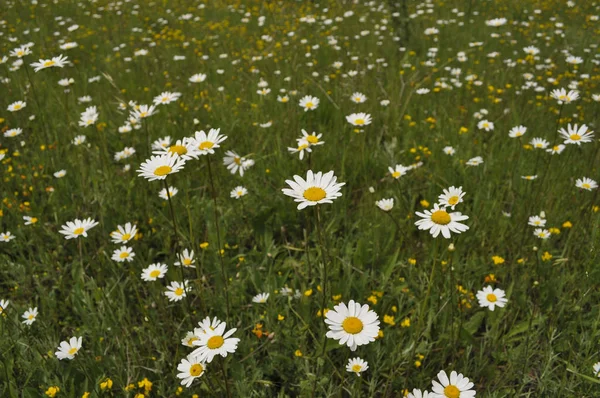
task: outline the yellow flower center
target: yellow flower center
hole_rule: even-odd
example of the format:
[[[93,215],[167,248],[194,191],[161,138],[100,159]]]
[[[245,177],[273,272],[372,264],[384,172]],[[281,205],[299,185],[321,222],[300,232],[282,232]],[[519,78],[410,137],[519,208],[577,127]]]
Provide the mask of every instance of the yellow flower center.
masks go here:
[[[214,143],[209,141],[205,141],[201,143],[198,148],[201,150],[204,150],[212,148],[214,145]]]
[[[239,157],[234,157],[234,159],[233,159],[235,164],[240,165],[241,163],[241,158]]]
[[[189,371],[191,376],[196,377],[198,377],[203,371],[204,370],[202,365],[198,364],[195,364],[191,366],[190,371]]]
[[[345,331],[350,334],[355,334],[360,333],[363,329],[363,323],[359,318],[355,317],[348,317],[343,321],[342,326],[344,330]]]
[[[81,227],[76,229],[73,231],[73,234],[78,235],[83,234],[85,230],[83,229],[85,228]]]
[[[321,200],[325,198],[326,196],[326,191],[319,187],[310,187],[304,191],[303,196],[306,199],[310,201],[316,202]]]
[[[311,144],[315,144],[319,142],[319,139],[314,135],[310,135],[306,137],[307,141]]]
[[[361,100],[361,97],[357,97],[359,96],[355,97],[355,101],[358,102],[362,101]]]
[[[187,345],[191,347],[193,346],[193,342],[199,339],[196,337],[192,337],[188,340]]]
[[[582,188],[589,189],[591,188],[591,185],[587,183],[583,183],[582,186]]]
[[[184,291],[184,289],[179,287],[180,288],[176,288],[174,292],[175,294],[175,295],[179,296],[183,295]]]
[[[29,320],[31,320],[35,318],[35,315],[34,314],[30,314],[28,317]]]
[[[439,210],[434,212],[431,216],[431,220],[435,223],[441,225],[446,225],[450,223],[451,222],[451,218],[449,214],[444,210]]]
[[[161,273],[160,270],[154,270],[148,275],[153,278],[157,278],[160,274]]]
[[[163,176],[167,175],[171,173],[172,169],[171,167],[166,165],[162,165],[162,166],[157,167],[154,172],[154,175],[159,176]]]
[[[457,196],[453,196],[448,199],[448,204],[452,205],[456,205],[459,201],[459,197]]]
[[[459,398],[460,396],[460,391],[456,386],[452,385],[448,385],[444,390],[444,395],[449,398]]]
[[[78,348],[74,347],[72,348],[68,351],[69,356],[70,355],[74,355],[76,352],[77,354]]]
[[[300,151],[301,151],[307,148],[310,145],[304,144],[302,145],[300,145],[297,150]]]
[[[357,364],[354,364],[351,369],[352,369],[352,371],[357,373],[361,371],[362,369],[361,365]]]
[[[128,241],[131,237],[132,236],[128,233],[127,233],[123,235],[122,234],[121,240],[124,241]]]
[[[121,253],[120,252],[119,257],[122,259],[129,257],[129,253],[125,251]]]
[[[19,104],[15,104],[17,105],[14,105],[13,109],[15,110],[19,110],[21,107],[21,105]]]
[[[365,122],[365,120],[363,119],[356,119],[354,123],[356,125],[363,125]]]
[[[305,107],[309,109],[313,108],[314,104],[311,102],[307,102],[305,106]]]
[[[188,266],[192,264],[192,259],[188,258],[187,258],[182,261],[183,265]]]
[[[493,303],[497,301],[497,296],[495,294],[491,293],[486,296],[488,297],[486,297],[488,301]]]
[[[581,136],[577,134],[571,134],[569,138],[574,141],[577,141],[581,139]]]
[[[553,150],[556,151],[560,150],[559,149],[559,146],[553,146]]]
[[[219,348],[224,345],[224,340],[222,336],[213,336],[208,340],[207,345],[207,347],[210,349],[215,349]]]
[[[140,118],[144,118],[149,114],[146,112],[142,112],[139,114]]]
[[[394,178],[398,178],[403,174],[400,171],[396,171],[392,173],[392,177]]]
[[[51,60],[48,60],[44,62],[43,66],[45,67],[49,67],[55,65],[55,61]]]
[[[32,223],[37,223],[38,221],[39,220],[35,217],[32,217],[30,221]]]
[[[176,153],[179,155],[183,155],[187,153],[187,149],[185,146],[179,145],[174,145],[170,147],[168,151],[172,153]]]
[[[537,148],[542,148],[543,146],[543,144],[541,143],[536,143],[535,146]]]

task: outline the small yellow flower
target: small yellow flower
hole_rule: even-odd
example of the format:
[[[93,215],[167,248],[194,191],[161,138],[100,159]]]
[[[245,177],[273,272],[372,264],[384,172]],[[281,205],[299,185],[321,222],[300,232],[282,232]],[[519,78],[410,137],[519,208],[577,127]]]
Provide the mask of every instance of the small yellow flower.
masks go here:
[[[308,297],[312,295],[313,291],[312,289],[309,289],[305,291],[304,294],[305,297]]]
[[[60,388],[57,386],[51,386],[45,391],[45,395],[46,395],[49,397],[54,398],[59,391],[60,393]]]
[[[427,208],[431,205],[430,204],[427,200],[424,199],[420,201],[421,206],[425,208]]]
[[[298,349],[297,349],[294,354],[297,357],[302,357],[303,355],[303,353]]]
[[[208,242],[202,242],[204,243],[200,243],[199,247],[202,249],[204,249],[208,248],[209,244]]]
[[[560,229],[555,227],[551,227],[553,228],[549,228],[549,232],[552,234],[556,235],[560,234]]]
[[[389,315],[384,315],[383,321],[387,324],[393,326],[395,325],[395,321],[394,318],[396,317]]]
[[[336,295],[333,295],[332,298],[334,301],[339,301],[342,297],[342,295],[340,294]]]
[[[411,323],[410,319],[407,317],[401,321],[400,326],[404,328],[410,327]]]
[[[109,378],[106,379],[106,380],[100,383],[100,386],[101,390],[110,389],[111,389],[113,385],[113,381]]]
[[[486,275],[485,280],[486,283],[491,283],[496,282],[496,278],[494,274],[488,274],[490,275]]]
[[[279,314],[278,313],[278,318],[277,316],[278,321],[283,321],[285,318],[283,315]]]
[[[408,261],[409,264],[412,265],[416,265],[417,261],[415,258],[409,258]]]
[[[547,261],[551,260],[553,256],[549,252],[545,251],[547,252],[544,252],[541,258],[542,258],[542,261]]]
[[[417,360],[416,360],[414,364],[416,368],[418,368],[422,365],[421,361]]]
[[[505,262],[504,258],[503,258],[499,256],[493,256],[492,259],[495,265],[503,264]]]
[[[572,224],[570,221],[565,221],[562,225],[563,228],[572,228],[573,225]]]
[[[384,334],[382,330],[380,329],[378,333],[378,334],[377,338],[379,339],[384,337]]]
[[[463,127],[460,128],[459,133],[460,134],[464,134],[468,132],[468,128],[463,126]]]
[[[90,392],[84,392],[84,395],[83,393],[82,398],[89,398],[90,394]]]
[[[134,384],[132,383],[130,384],[125,387],[125,391],[130,391],[135,389],[136,388]]]
[[[367,301],[371,302],[373,305],[377,304],[378,299],[377,298],[375,295],[370,295],[372,296],[368,297]]]

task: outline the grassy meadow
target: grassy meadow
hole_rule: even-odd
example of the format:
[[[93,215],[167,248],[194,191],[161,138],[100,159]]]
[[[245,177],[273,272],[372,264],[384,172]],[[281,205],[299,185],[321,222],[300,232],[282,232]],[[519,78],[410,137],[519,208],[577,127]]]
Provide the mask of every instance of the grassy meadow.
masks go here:
[[[2,0],[0,22],[0,397],[371,397],[458,398],[485,397],[600,397],[600,196],[600,144],[598,130],[600,105],[600,3],[585,0],[419,1],[168,0],[140,1]]]

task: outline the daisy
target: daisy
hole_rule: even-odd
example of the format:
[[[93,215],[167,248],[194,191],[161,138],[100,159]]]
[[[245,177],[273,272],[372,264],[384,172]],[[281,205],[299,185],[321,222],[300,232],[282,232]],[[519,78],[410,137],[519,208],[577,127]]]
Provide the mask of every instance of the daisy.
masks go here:
[[[300,99],[299,104],[299,106],[303,107],[305,112],[311,110],[315,110],[318,106],[320,101],[317,97],[313,97],[308,95]]]
[[[566,146],[562,144],[558,144],[560,145],[554,145],[552,148],[546,149],[546,152],[550,153],[553,155],[562,153]]]
[[[134,238],[137,233],[137,227],[129,222],[124,225],[124,227],[119,225],[116,231],[111,232],[110,237],[112,238],[113,242],[118,244],[121,243],[125,243],[129,241]]]
[[[65,171],[67,170],[62,170],[58,171],[54,173],[53,174],[55,178],[61,178],[65,176],[67,172]]]
[[[506,24],[507,23],[507,19],[505,18],[493,18],[495,19],[487,20],[485,25],[493,27],[498,27]]]
[[[225,358],[229,353],[233,353],[237,350],[237,345],[240,339],[231,337],[230,336],[238,329],[234,328],[226,332],[225,333],[226,323],[224,322],[218,325],[214,330],[209,328],[204,330],[206,332],[200,335],[199,334],[199,339],[193,342],[193,345],[199,347],[190,354],[196,356],[201,360],[210,363],[216,355],[220,355]]]
[[[175,281],[171,282],[171,284],[167,287],[167,291],[164,293],[170,301],[179,301],[186,297],[186,291],[190,290],[187,279],[183,283]]]
[[[16,101],[8,106],[7,110],[11,112],[15,112],[21,110],[27,106],[26,102],[22,101]]]
[[[382,199],[378,201],[375,202],[376,206],[382,210],[386,212],[391,211],[394,205],[394,200],[395,199],[391,198],[389,199]]]
[[[347,116],[346,115],[346,120],[351,124],[354,126],[363,126],[371,124],[371,118],[370,114],[362,113],[354,113]]]
[[[415,91],[416,93],[416,94],[420,95],[424,95],[429,93],[431,91],[427,88],[420,88]]]
[[[140,176],[152,181],[165,179],[168,175],[179,172],[185,166],[185,160],[177,155],[166,153],[168,154],[151,156],[151,158],[142,163],[137,171]]]
[[[79,123],[78,123],[80,127],[87,127],[96,123],[98,119],[99,115],[99,114],[96,107],[94,106],[90,106],[92,107],[87,107],[85,111],[80,115],[80,119]]]
[[[310,148],[310,144],[308,141],[300,140],[298,142],[298,146],[297,148],[289,147],[287,148],[289,152],[293,154],[297,153],[299,154],[299,158],[301,161],[304,157],[304,152],[312,153],[312,149]]]
[[[353,93],[351,97],[350,96],[351,101],[358,104],[363,103],[367,100],[367,97],[363,94],[358,92],[354,92],[356,93]]]
[[[454,148],[450,146],[447,146],[443,148],[444,153],[450,156],[453,156],[455,153],[456,152]]]
[[[283,103],[288,103],[289,101],[289,96],[287,95],[283,95],[285,96],[277,96],[277,101]]]
[[[471,389],[474,385],[469,379],[454,371],[452,371],[449,379],[445,371],[440,371],[437,376],[440,382],[433,380],[432,383],[432,388],[433,392],[429,396],[433,398],[474,398],[477,392]]]
[[[202,82],[206,79],[207,75],[202,73],[192,75],[189,79],[189,81],[193,83],[200,83]]]
[[[73,138],[75,139],[72,140],[72,144],[77,146],[83,144],[86,140],[86,136],[84,135],[79,135]]]
[[[594,376],[600,377],[600,362],[599,362],[593,365]]]
[[[199,336],[207,333],[207,330],[212,330],[212,331],[216,330],[219,325],[223,323],[215,317],[211,320],[209,316],[205,317],[202,321],[198,322],[199,328],[195,328],[193,333],[197,336]]]
[[[181,254],[177,254],[177,259],[179,260],[174,263],[175,266],[180,266],[182,265],[187,268],[195,268],[195,264],[194,251],[192,250],[184,249]]]
[[[568,124],[567,129],[561,128],[559,131],[560,135],[565,139],[564,144],[575,144],[580,145],[581,143],[585,143],[592,142],[592,139],[594,136],[593,132],[589,130],[585,124],[579,127],[576,123],[575,125]]]
[[[549,230],[540,228],[536,228],[534,232],[534,235],[543,240],[545,240],[549,238],[551,234],[550,234]]]
[[[378,316],[374,311],[370,310],[367,304],[362,306],[351,299],[347,307],[345,303],[339,304],[325,314],[325,322],[328,326],[330,330],[327,332],[326,337],[338,340],[340,345],[347,345],[352,351],[356,350],[358,346],[367,344],[375,340],[379,333],[379,323]]]
[[[35,308],[29,308],[21,317],[25,320],[21,322],[29,326],[33,324],[35,321],[38,314],[38,310],[36,306]]]
[[[355,357],[348,360],[348,362],[346,366],[346,370],[349,372],[354,373],[358,376],[360,377],[362,372],[366,371],[369,368],[368,363],[359,357]]]
[[[585,177],[576,180],[576,187],[590,191],[594,189],[598,188],[598,186],[597,182],[589,178]]]
[[[10,302],[9,300],[0,300],[0,313],[1,315],[8,306]]]
[[[578,91],[574,90],[570,90],[568,93],[564,88],[559,88],[561,89],[556,89],[552,91],[550,96],[554,99],[556,99],[560,105],[564,104],[568,104],[578,99],[579,95]]]
[[[186,336],[181,340],[182,345],[186,346],[187,347],[193,347],[193,342],[197,340],[198,340],[198,338],[194,332],[187,332]]]
[[[527,180],[533,180],[537,179],[538,176],[536,175],[529,175],[525,176],[521,176],[522,179]]]
[[[326,142],[320,140],[322,136],[322,134],[318,134],[318,136],[314,131],[312,134],[308,134],[303,128],[301,132],[303,136],[299,139],[297,139],[299,146],[301,142],[306,142],[311,146],[322,145]]]
[[[466,165],[471,166],[477,166],[483,163],[484,162],[481,156],[477,156],[468,160],[466,163]]]
[[[481,307],[488,307],[492,311],[494,311],[496,305],[501,308],[504,307],[508,300],[505,297],[505,292],[500,289],[495,289],[491,286],[488,286],[479,291],[478,291],[476,296],[478,300]]]
[[[526,133],[527,129],[527,127],[521,125],[519,126],[513,127],[509,132],[509,137],[512,138],[517,138],[522,136]]]
[[[432,393],[430,393],[427,391],[426,390],[422,392],[421,390],[417,389],[413,389],[412,393],[409,393],[406,398],[431,398],[433,397]]]
[[[481,130],[490,131],[494,130],[494,126],[493,122],[486,120],[485,119],[478,122],[477,127]]]
[[[181,93],[175,92],[164,92],[154,98],[153,101],[154,105],[165,105],[175,101],[179,99],[181,95]]]
[[[134,108],[134,109],[130,114],[132,118],[137,119],[137,120],[147,118],[159,112],[157,111],[156,110],[156,106],[154,105],[148,106],[150,105],[138,105],[140,106]]]
[[[409,168],[399,164],[394,167],[395,168],[389,167],[388,166],[388,170],[394,179],[398,179],[402,176],[406,174],[409,169]]]
[[[469,228],[468,226],[459,222],[468,219],[469,217],[459,212],[448,213],[445,209],[440,207],[440,205],[436,203],[432,210],[424,210],[424,213],[416,212],[416,215],[423,218],[414,223],[421,230],[428,230],[435,239],[441,232],[444,238],[448,239],[452,236],[450,232],[459,233],[466,232]]]
[[[32,53],[29,47],[25,46],[21,46],[13,50],[8,54],[13,57],[21,58]]]
[[[175,144],[171,145],[170,137],[164,137],[169,141],[161,141],[160,144],[157,140],[153,145],[154,148],[155,144],[157,149],[152,153],[159,154],[165,154],[169,153],[176,156],[182,157],[184,160],[188,160],[192,158],[192,154],[197,151],[195,147],[190,142],[190,138],[185,138],[182,140],[177,140]]]
[[[227,136],[220,134],[220,129],[210,129],[208,135],[203,131],[196,131],[194,138],[191,138],[190,144],[197,148],[197,152],[189,155],[197,159],[199,155],[215,154],[214,149],[220,147],[219,144],[227,139]]]
[[[227,151],[223,160],[223,163],[232,174],[236,174],[239,170],[240,176],[243,176],[246,169],[255,163],[254,162],[250,163],[243,157],[242,157],[233,151]]]
[[[8,242],[11,240],[17,238],[13,235],[12,235],[10,231],[8,231],[0,233],[0,242]]]
[[[34,67],[34,71],[37,72],[44,69],[51,67],[58,67],[62,68],[66,65],[68,57],[60,55],[58,57],[54,57],[51,59],[45,60],[41,59],[37,62],[30,64],[30,66]]]
[[[64,235],[66,240],[70,239],[77,238],[81,236],[87,237],[87,231],[94,227],[99,223],[89,218],[82,220],[76,219],[72,221],[68,221],[66,224],[62,226],[62,230],[58,232]]]
[[[308,170],[306,180],[297,175],[294,175],[294,181],[290,180],[285,181],[292,189],[283,188],[282,191],[287,196],[293,197],[295,202],[299,202],[297,209],[301,210],[309,206],[325,203],[332,203],[334,199],[342,196],[340,189],[346,183],[338,183],[333,171],[323,174],[318,171],[315,175],[312,170]]]
[[[114,250],[114,251],[111,258],[112,260],[120,263],[123,262],[129,262],[133,261],[133,256],[134,258],[135,254],[133,251],[132,253],[132,248],[129,248],[125,246],[121,246],[121,248],[119,249]]]
[[[235,199],[239,199],[244,196],[247,195],[248,192],[246,188],[242,186],[236,186],[230,193],[230,197]]]
[[[537,216],[533,216],[529,217],[528,221],[528,225],[532,226],[541,227],[545,226],[547,220],[541,217],[536,215]]]
[[[268,293],[260,293],[252,298],[252,302],[255,303],[266,303],[268,299],[270,294]]]
[[[168,188],[168,195],[167,193],[167,189],[165,188],[162,189],[159,193],[159,197],[164,200],[168,200],[168,199],[173,197],[178,193],[178,189],[174,187],[170,186]]]
[[[534,46],[529,46],[524,48],[523,49],[523,50],[526,54],[531,55],[535,55],[539,54],[540,50]]]
[[[10,129],[4,132],[4,137],[11,138],[13,138],[19,136],[24,131],[20,128],[12,128],[14,129]]]
[[[61,342],[59,348],[58,346],[58,351],[55,352],[55,356],[60,360],[64,359],[68,359],[72,360],[82,347],[82,337],[71,337],[69,341],[65,341]]]
[[[204,361],[200,361],[196,356],[190,355],[186,358],[182,359],[177,368],[180,373],[177,374],[177,377],[181,379],[181,385],[188,387],[190,387],[194,380],[202,376],[206,370],[206,366]]]
[[[439,204],[447,207],[451,207],[453,211],[456,205],[463,202],[463,198],[465,194],[462,190],[462,187],[455,188],[457,187],[452,186],[452,187],[443,190],[443,194],[439,195],[438,199],[440,200]]]
[[[167,265],[158,263],[154,264],[151,264],[146,268],[142,270],[141,276],[142,280],[147,281],[155,281],[160,278],[161,279],[164,277],[168,269]]]
[[[25,221],[24,225],[32,225],[38,222],[38,218],[29,216],[23,216],[23,218]]]

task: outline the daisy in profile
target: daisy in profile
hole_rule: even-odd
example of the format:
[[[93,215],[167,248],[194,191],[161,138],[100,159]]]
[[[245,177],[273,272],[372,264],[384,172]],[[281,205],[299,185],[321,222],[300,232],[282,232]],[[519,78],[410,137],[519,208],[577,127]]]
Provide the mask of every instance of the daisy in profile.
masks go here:
[[[137,227],[129,222],[128,222],[123,226],[119,225],[116,231],[111,232],[110,236],[115,244],[122,244],[126,243],[135,237],[137,233]]]
[[[58,171],[53,174],[55,178],[60,178],[64,177],[67,173],[66,170],[60,170]]]
[[[2,300],[4,299],[0,300],[0,314],[1,314],[5,311],[8,306],[10,302],[9,300]]]
[[[226,151],[223,161],[223,163],[232,174],[236,174],[238,172],[243,177],[245,170],[253,165],[254,165],[254,161],[248,162],[249,159],[244,158],[233,151]]]
[[[55,352],[55,356],[60,360],[67,359],[72,360],[82,347],[82,337],[71,337],[68,342],[66,341],[62,341],[59,346],[57,351]]]
[[[227,139],[227,136],[220,134],[220,129],[211,129],[207,135],[204,131],[196,131],[194,137],[190,140],[191,145],[197,149],[197,152],[189,155],[197,159],[198,159],[199,155],[215,154],[214,149],[221,147],[219,144]]]
[[[72,221],[67,222],[58,233],[65,235],[65,239],[71,239],[81,237],[79,236],[87,237],[87,231],[94,227],[99,223],[89,218],[82,220],[76,219]]]
[[[521,125],[519,126],[513,127],[509,132],[509,137],[512,138],[517,138],[522,136],[526,133],[527,129],[527,127]]]
[[[416,212],[416,215],[423,218],[414,223],[421,230],[429,230],[431,235],[435,238],[441,233],[444,238],[449,239],[451,236],[451,232],[459,234],[468,230],[468,226],[459,222],[469,219],[469,217],[459,212],[448,213],[446,210],[436,203],[432,210],[424,210],[424,212]]]
[[[242,186],[236,186],[230,193],[230,197],[235,199],[239,199],[248,194],[248,190],[244,187]]]
[[[409,169],[409,168],[406,167],[402,165],[399,164],[394,167],[395,168],[389,167],[388,166],[388,170],[393,178],[395,179],[399,179],[401,177],[406,174]]]
[[[141,276],[142,280],[147,281],[155,281],[164,277],[168,269],[167,265],[158,263],[154,264],[151,264],[146,268],[142,270]]]
[[[351,99],[351,101],[358,104],[366,102],[367,98],[364,94],[358,92],[354,92],[356,93],[353,93],[350,99]]]
[[[22,315],[23,321],[21,322],[29,326],[33,324],[35,321],[38,314],[38,310],[36,306],[35,308],[30,308]]]
[[[141,105],[134,107],[133,111],[130,112],[130,115],[133,119],[138,120],[147,118],[159,112],[155,110],[157,109],[155,105],[148,106],[150,105]]]
[[[481,156],[477,156],[468,160],[466,163],[466,165],[471,166],[478,166],[483,163],[484,163],[483,159]]]
[[[538,227],[544,227],[547,221],[543,218],[539,216],[535,215],[537,216],[533,216],[529,217],[528,221],[528,225]]]
[[[597,362],[597,363],[593,365],[593,372],[595,376],[600,377],[600,362]]]
[[[189,79],[189,81],[193,83],[200,83],[206,80],[207,75],[202,73],[192,75]]]
[[[505,306],[508,300],[506,299],[504,290],[499,289],[495,289],[491,286],[488,286],[479,291],[478,291],[476,296],[478,300],[481,307],[487,307],[493,312],[496,306],[501,308]]]
[[[168,199],[173,197],[178,194],[178,189],[174,187],[170,186],[168,188],[168,193],[166,188],[164,188],[160,191],[159,192],[159,197],[164,200],[168,200]]]
[[[10,231],[7,231],[5,232],[0,233],[0,242],[9,242],[17,237],[13,236]]]
[[[179,172],[185,166],[185,160],[177,155],[169,153],[163,155],[155,155],[141,164],[140,167],[137,171],[140,177],[144,177],[150,181],[166,179],[168,175]]]
[[[177,254],[177,259],[179,260],[174,263],[175,266],[182,266],[182,265],[187,268],[195,268],[195,264],[194,251],[192,250],[184,249],[181,254]]]
[[[199,339],[193,342],[193,345],[197,347],[191,354],[198,357],[198,359],[210,363],[217,354],[227,358],[227,354],[235,352],[240,339],[238,338],[230,337],[238,329],[234,328],[226,332],[225,333],[226,323],[222,321],[214,330],[210,328],[204,330],[205,333],[198,335]]]
[[[133,256],[134,258],[135,254],[132,250],[132,248],[129,248],[125,246],[121,246],[121,248],[114,250],[114,251],[111,258],[112,260],[120,263],[123,262],[129,262],[133,261]]]
[[[383,211],[388,212],[388,211],[393,210],[392,209],[394,205],[394,201],[393,197],[388,199],[382,199],[378,201],[375,202],[376,206]]]
[[[589,130],[585,124],[580,126],[568,124],[567,129],[561,128],[558,133],[564,138],[564,144],[575,144],[579,145],[582,143],[587,143],[592,142],[592,139],[594,136],[593,132]]]
[[[181,94],[182,93],[174,92],[164,92],[154,98],[153,101],[154,105],[165,105],[178,100],[180,98]]]
[[[288,196],[293,197],[295,202],[299,202],[297,209],[301,210],[309,206],[314,206],[318,204],[328,203],[332,203],[334,199],[342,196],[340,189],[346,183],[338,183],[333,171],[323,174],[321,171],[314,174],[312,170],[308,170],[306,180],[297,175],[293,176],[294,180],[285,180],[291,189],[285,188],[281,191]]]
[[[202,321],[198,322],[199,327],[194,329],[194,334],[198,336],[202,335],[207,333],[207,330],[215,330],[224,322],[220,321],[217,317],[214,317],[211,321],[210,317],[206,316]]]
[[[436,398],[474,398],[476,394],[476,391],[470,389],[475,385],[460,373],[458,375],[456,371],[452,371],[449,378],[448,377],[445,371],[441,370],[437,375],[439,382],[435,380],[432,381],[432,392],[429,397]]]
[[[7,110],[11,112],[15,112],[21,110],[27,106],[26,102],[22,101],[16,101],[8,106]]]
[[[22,134],[23,130],[20,128],[11,128],[13,129],[9,129],[3,133],[4,137],[9,138],[13,138],[18,136]]]
[[[188,285],[188,280],[181,282],[174,281],[167,287],[167,291],[164,293],[171,302],[175,301],[179,301],[186,297],[186,291],[190,291],[190,287]]]
[[[457,187],[452,186],[452,187],[443,190],[443,194],[438,197],[440,205],[448,207],[451,207],[452,210],[454,210],[456,205],[463,202],[463,198],[465,194],[462,190],[462,187],[455,188]]]
[[[292,147],[287,148],[290,153],[294,154],[298,153],[300,158],[298,159],[303,160],[305,151],[306,152],[311,154],[312,150],[310,147],[310,143],[307,141],[303,140],[299,140],[298,142],[298,146],[296,148]]]
[[[534,235],[537,237],[543,240],[544,240],[548,239],[551,235],[548,229],[537,228],[536,230],[535,228]]]
[[[177,374],[177,377],[181,379],[181,384],[189,388],[194,381],[194,380],[202,376],[206,370],[206,366],[204,361],[200,361],[197,356],[190,355],[186,358],[182,359],[177,368],[180,373]]]
[[[556,89],[551,92],[551,98],[555,99],[560,105],[564,104],[568,104],[578,99],[579,97],[579,92],[575,90],[571,90],[567,92],[564,88],[559,88],[561,89]]]
[[[346,370],[349,372],[354,373],[358,376],[360,377],[362,372],[366,371],[369,367],[367,362],[359,357],[355,357],[348,360],[348,362],[346,366]]]
[[[313,97],[308,95],[303,97],[302,97],[299,102],[299,106],[303,108],[305,112],[311,110],[315,110],[318,106],[320,101],[317,97]]]
[[[412,392],[408,394],[406,398],[433,398],[433,395],[427,391],[422,391],[418,389],[413,389],[413,391]]]
[[[253,303],[266,303],[268,299],[270,294],[268,293],[260,293],[253,297],[252,300]]]
[[[346,115],[346,119],[351,125],[356,126],[365,126],[371,124],[371,118],[370,114],[362,113],[354,113],[347,116]]]
[[[54,57],[50,59],[45,60],[41,59],[37,62],[30,64],[30,66],[34,67],[34,71],[37,72],[44,69],[52,67],[56,67],[63,68],[67,63],[68,57],[60,55],[58,57]]]
[[[591,191],[594,189],[598,188],[598,186],[597,182],[589,178],[585,177],[576,180],[576,187],[582,189],[586,190]]]
[[[330,330],[326,334],[327,337],[339,341],[340,345],[347,345],[352,351],[356,350],[358,346],[367,344],[374,341],[378,335],[380,330],[378,316],[374,311],[370,310],[367,304],[362,306],[351,299],[347,307],[345,303],[339,304],[325,314],[325,322],[328,326]]]

